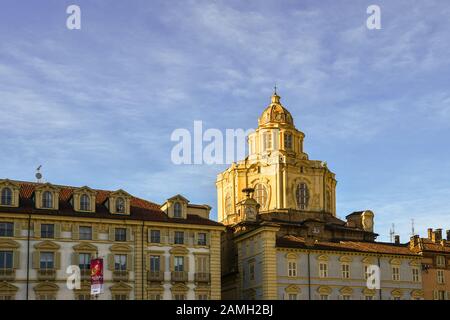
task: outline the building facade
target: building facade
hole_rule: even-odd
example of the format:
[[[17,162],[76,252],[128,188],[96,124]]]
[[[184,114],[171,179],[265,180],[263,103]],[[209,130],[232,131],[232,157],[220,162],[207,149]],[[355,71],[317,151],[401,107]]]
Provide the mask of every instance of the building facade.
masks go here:
[[[345,221],[336,217],[336,177],[324,161],[310,160],[303,148],[304,133],[295,128],[292,115],[281,103],[280,97],[275,92],[269,104],[258,120],[258,127],[255,132],[249,135],[249,155],[245,160],[239,161],[217,176],[218,210],[219,221],[227,225],[227,231],[222,240],[222,298],[227,299],[378,299],[423,299],[420,257],[409,250],[408,245],[375,242],[377,235],[373,230],[374,212],[367,210],[354,212],[348,215]],[[380,286],[367,286],[367,278],[375,276],[376,271]]]
[[[94,190],[87,187],[79,188],[38,183],[0,180],[0,299],[90,299],[90,259],[95,258],[104,258],[104,292],[96,298],[101,300],[118,299],[220,299],[220,241],[224,226],[209,219],[210,206],[204,205],[195,205],[179,195],[169,199],[161,206],[133,196],[122,190],[114,191]],[[71,265],[80,267],[81,286],[72,290],[67,287],[67,280],[70,274],[66,272]]]
[[[421,238],[417,235],[410,239],[410,247],[411,251],[416,253],[422,257],[422,273],[424,297],[428,300],[450,300],[450,230],[446,230],[446,238],[442,238],[442,229],[432,230],[434,229],[428,229],[428,238]]]

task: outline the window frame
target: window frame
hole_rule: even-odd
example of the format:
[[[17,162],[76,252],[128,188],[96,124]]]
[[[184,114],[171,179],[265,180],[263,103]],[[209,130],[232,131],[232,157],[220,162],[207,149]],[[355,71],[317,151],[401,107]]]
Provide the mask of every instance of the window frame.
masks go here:
[[[91,241],[93,238],[93,230],[92,226],[79,226],[78,232],[78,236],[79,240],[86,240]],[[85,237],[85,236],[87,233],[86,232],[82,232],[82,229],[87,230],[87,229],[90,230],[89,235],[89,237]]]
[[[79,204],[80,208],[80,211],[91,211],[91,200],[89,195],[85,193],[80,196]]]
[[[150,232],[150,243],[161,243],[161,231],[157,229],[151,229]],[[157,233],[157,237],[158,241],[154,241],[155,239],[155,233]]]
[[[177,200],[174,204],[173,213],[174,218],[181,218],[183,217],[183,213],[182,204],[178,201]]]
[[[6,221],[7,222],[0,222],[0,237],[14,237],[14,222],[10,222]]]
[[[54,270],[56,269],[55,264],[56,261],[55,252],[51,251],[43,251],[39,253],[39,269],[42,270]],[[47,259],[50,257],[51,257],[51,259]]]
[[[0,270],[12,270],[14,267],[14,251],[10,250],[0,250],[0,260],[4,259],[3,260],[3,263],[0,262]],[[8,266],[9,264],[10,261],[10,266]],[[7,257],[10,256],[10,258]]]
[[[184,245],[185,241],[184,231],[175,231],[174,234],[174,244],[180,245]],[[180,236],[181,233],[181,238]]]
[[[126,242],[127,240],[127,228],[115,228],[114,233],[114,240],[118,242]],[[122,232],[124,233],[119,233]]]
[[[54,239],[55,237],[55,224],[44,223],[46,224],[40,224],[40,237],[44,239]],[[49,230],[50,228],[51,230],[51,231]]]
[[[9,187],[5,187],[1,189],[0,201],[0,205],[5,206],[12,206],[13,204],[13,190]]]
[[[54,202],[53,204],[54,198],[54,194],[50,191],[47,190],[43,192],[41,198],[42,204],[42,208],[45,209],[53,209],[54,207]]]
[[[328,263],[324,262],[319,262],[319,278],[328,278]]]
[[[295,195],[298,207],[302,210],[306,210],[308,208],[309,204],[309,191],[308,184],[305,182],[301,182],[297,184]]]

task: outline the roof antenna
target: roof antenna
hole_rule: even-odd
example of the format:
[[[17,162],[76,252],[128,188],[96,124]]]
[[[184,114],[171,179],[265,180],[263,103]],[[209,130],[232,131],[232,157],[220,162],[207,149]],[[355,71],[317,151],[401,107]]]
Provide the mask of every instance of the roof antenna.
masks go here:
[[[391,243],[394,242],[395,230],[395,224],[393,223],[389,233],[390,235],[390,241]]]
[[[411,233],[412,231],[411,236],[414,237],[415,235],[414,220],[415,219],[411,219]]]
[[[42,183],[42,175],[40,171],[42,167],[42,165],[39,165],[37,169],[36,168],[36,172],[35,176],[37,180],[37,183]]]

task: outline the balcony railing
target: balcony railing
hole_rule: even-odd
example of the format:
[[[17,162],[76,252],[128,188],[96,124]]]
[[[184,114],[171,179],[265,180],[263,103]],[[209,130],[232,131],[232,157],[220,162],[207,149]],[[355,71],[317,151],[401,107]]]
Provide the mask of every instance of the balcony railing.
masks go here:
[[[210,273],[195,273],[195,282],[202,283],[209,283],[210,281]]]
[[[5,281],[13,281],[15,278],[15,270],[13,269],[9,269],[9,268],[7,269],[0,269],[0,280]]]
[[[129,276],[129,272],[126,270],[116,270],[114,271],[113,272],[113,281],[128,281]]]
[[[38,269],[38,280],[55,280],[56,278],[56,270],[54,269]]]
[[[162,271],[148,271],[147,278],[149,283],[150,282],[154,281],[156,282],[165,280],[164,279],[164,272]]]
[[[171,278],[172,282],[187,282],[188,278],[188,276],[187,272],[183,271],[172,271],[171,274]]]
[[[89,269],[81,269],[80,272],[81,270],[80,277],[81,275],[81,280],[90,280],[91,278],[91,270]]]

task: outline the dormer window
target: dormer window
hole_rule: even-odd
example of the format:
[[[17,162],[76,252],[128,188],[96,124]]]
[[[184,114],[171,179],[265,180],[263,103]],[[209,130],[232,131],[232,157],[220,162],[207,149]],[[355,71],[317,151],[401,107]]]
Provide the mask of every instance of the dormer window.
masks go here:
[[[1,190],[1,200],[0,198],[1,205],[5,205],[10,206],[12,205],[12,190],[8,187],[6,187]]]
[[[82,194],[80,198],[80,210],[85,211],[89,211],[91,210],[90,201],[90,197],[86,194]]]
[[[177,218],[182,218],[182,207],[180,203],[178,202],[177,201],[174,205],[174,217]]]
[[[45,191],[42,196],[42,208],[44,208],[48,209],[53,208],[53,196],[51,192],[49,191]]]
[[[116,199],[116,213],[125,213],[125,202],[123,198],[120,197]]]

